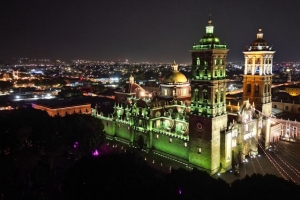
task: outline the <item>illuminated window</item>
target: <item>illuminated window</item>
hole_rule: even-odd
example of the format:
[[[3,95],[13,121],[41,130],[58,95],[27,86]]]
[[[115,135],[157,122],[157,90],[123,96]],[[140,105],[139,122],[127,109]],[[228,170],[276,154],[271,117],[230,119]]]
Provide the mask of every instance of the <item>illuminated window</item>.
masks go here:
[[[164,89],[164,95],[167,95],[167,89]]]
[[[202,150],[200,146],[198,149],[198,154],[201,154],[202,152]]]
[[[172,143],[172,138],[169,138],[169,142]]]
[[[187,143],[185,141],[184,146],[185,147],[187,147]]]
[[[159,137],[158,133],[156,136],[156,139],[160,138]]]
[[[197,64],[199,67],[200,63],[200,60],[198,56],[197,60]]]

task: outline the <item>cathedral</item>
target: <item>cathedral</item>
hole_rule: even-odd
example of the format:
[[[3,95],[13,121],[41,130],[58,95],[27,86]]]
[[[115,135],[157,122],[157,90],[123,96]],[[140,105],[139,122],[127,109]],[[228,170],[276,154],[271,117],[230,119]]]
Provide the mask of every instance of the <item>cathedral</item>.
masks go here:
[[[279,134],[272,130],[270,118],[272,109],[271,94],[273,57],[275,52],[263,38],[263,34],[260,28],[257,34],[257,38],[244,50],[245,64],[243,87],[243,100],[226,101],[226,59],[228,51],[227,45],[220,42],[219,38],[214,35],[214,27],[210,18],[205,33],[198,43],[193,45],[190,51],[192,60],[192,77],[189,81],[185,75],[178,71],[178,65],[174,62],[172,71],[164,76],[156,93],[150,93],[134,82],[134,77],[130,76],[129,81],[121,91],[115,93],[116,103],[114,107],[114,112],[106,116],[94,109],[92,114],[103,121],[107,138],[120,141],[135,147],[180,159],[191,166],[204,170],[211,174],[227,171],[243,161],[246,156],[258,155],[259,140],[267,149],[270,142],[271,134]]]

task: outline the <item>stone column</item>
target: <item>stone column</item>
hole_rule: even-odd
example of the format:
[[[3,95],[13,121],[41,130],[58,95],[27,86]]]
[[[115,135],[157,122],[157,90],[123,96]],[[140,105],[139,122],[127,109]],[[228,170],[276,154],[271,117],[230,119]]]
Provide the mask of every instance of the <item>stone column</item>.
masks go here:
[[[263,74],[264,68],[263,61],[263,57],[261,54],[260,59],[259,67],[260,65],[259,74],[262,75]]]
[[[256,74],[255,73],[255,57],[252,57],[252,75]]]
[[[266,56],[264,56],[263,59],[263,70],[265,72],[263,72],[265,76],[266,74],[267,67],[266,62]]]
[[[270,61],[271,59],[270,70],[270,74],[272,74],[272,70],[273,62],[273,57],[271,57]]]
[[[248,65],[248,58],[249,57],[245,56],[245,66],[244,73],[246,76],[248,69],[247,71]]]

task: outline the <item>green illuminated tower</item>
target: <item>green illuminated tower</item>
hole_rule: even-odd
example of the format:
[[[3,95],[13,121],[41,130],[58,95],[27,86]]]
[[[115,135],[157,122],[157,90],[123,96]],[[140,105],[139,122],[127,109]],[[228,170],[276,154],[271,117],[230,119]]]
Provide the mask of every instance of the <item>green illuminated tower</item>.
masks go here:
[[[189,137],[190,141],[189,158],[189,162],[206,170],[211,173],[215,173],[220,169],[221,157],[221,151],[223,151],[220,146],[222,132],[225,132],[227,125],[226,100],[226,58],[228,50],[225,44],[221,44],[219,39],[214,34],[214,26],[212,25],[212,21],[209,16],[208,24],[206,27],[206,33],[200,40],[198,45],[194,44],[191,50],[190,50],[192,58],[192,72],[193,76],[191,82],[191,110],[189,120]]]

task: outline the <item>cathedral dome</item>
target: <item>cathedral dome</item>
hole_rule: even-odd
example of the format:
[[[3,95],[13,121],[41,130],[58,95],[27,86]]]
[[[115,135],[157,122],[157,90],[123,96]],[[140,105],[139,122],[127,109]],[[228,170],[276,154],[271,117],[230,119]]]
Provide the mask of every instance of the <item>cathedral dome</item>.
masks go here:
[[[263,38],[259,38],[257,39],[251,43],[251,46],[268,46],[268,44]]]
[[[123,87],[123,91],[126,93],[134,93],[138,91],[138,90],[143,91],[145,90],[139,85],[135,83],[128,83]]]
[[[220,43],[219,37],[218,39],[214,34],[210,33],[208,33],[202,37],[199,42],[200,45],[206,45],[215,44],[219,45]]]
[[[183,83],[188,82],[188,81],[185,75],[178,71],[173,71],[169,73],[164,76],[163,81],[163,82],[168,83]]]
[[[184,83],[188,82],[186,76],[180,72],[178,70],[178,63],[177,65],[175,61],[174,62],[172,66],[173,69],[174,70],[165,75],[162,81],[162,82],[167,83]]]
[[[214,26],[212,25],[212,21],[209,15],[208,25],[206,27],[206,34],[201,38],[199,42],[201,46],[202,45],[210,45],[214,44],[216,45],[220,45],[220,41],[219,38],[217,38],[214,34]]]
[[[263,50],[265,51],[272,50],[272,47],[270,46],[269,45],[263,38],[262,28],[261,30],[260,28],[257,34],[257,39],[253,41],[250,45],[250,47],[246,47],[246,51],[256,51]]]
[[[131,75],[129,79],[129,83],[125,84],[126,85],[122,88],[123,92],[128,93],[136,93],[138,91],[144,91],[144,89],[139,85],[135,83],[134,82],[134,77]]]

